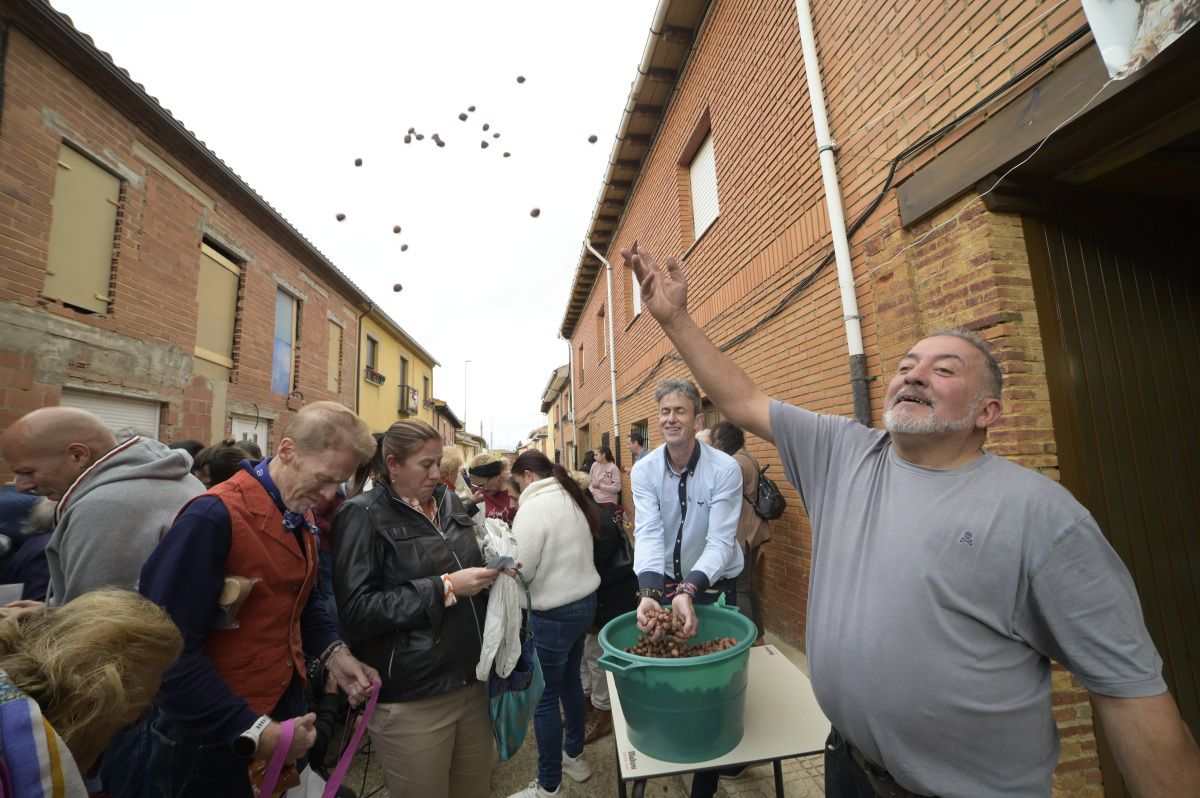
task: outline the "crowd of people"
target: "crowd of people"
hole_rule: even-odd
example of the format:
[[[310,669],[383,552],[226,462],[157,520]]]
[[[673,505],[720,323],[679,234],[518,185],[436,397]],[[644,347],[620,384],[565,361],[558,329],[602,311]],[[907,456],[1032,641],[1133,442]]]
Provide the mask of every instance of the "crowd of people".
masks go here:
[[[402,420],[379,433],[337,402],[310,402],[294,415],[267,457],[248,441],[161,443],[146,437],[118,435],[90,412],[59,406],[33,411],[0,432],[0,456],[16,478],[0,492],[0,584],[21,584],[0,610],[0,795],[253,796],[276,750],[291,772],[325,771],[333,726],[352,706],[375,705],[367,725],[389,796],[488,796],[495,751],[486,675],[517,631],[511,613],[493,611],[510,578],[528,588],[530,627],[545,686],[532,716],[538,770],[519,798],[562,795],[564,777],[579,782],[591,777],[584,746],[610,734],[614,725],[597,633],[626,612],[647,635],[662,635],[660,607],[668,606],[679,641],[697,633],[696,606],[722,601],[746,614],[764,643],[763,608],[754,574],[772,530],[757,508],[761,466],[747,448],[747,432],[777,447],[787,477],[803,499],[813,533],[806,650],[814,693],[832,724],[824,758],[827,796],[1048,795],[1059,750],[1050,704],[1050,660],[1064,663],[1089,692],[1123,776],[1135,795],[1200,795],[1200,753],[1168,691],[1129,575],[1087,512],[1059,485],[983,450],[988,428],[1000,418],[1001,370],[985,341],[960,329],[942,330],[910,347],[887,388],[883,430],[771,400],[691,320],[681,268],[636,249],[622,253],[642,284],[643,300],[725,419],[704,431],[701,389],[685,378],[667,379],[655,390],[659,447],[634,432],[624,470],[608,446],[596,447],[574,472],[533,449],[508,460],[486,452],[467,462],[422,420]],[[701,769],[692,778],[691,798],[710,798],[729,769]]]

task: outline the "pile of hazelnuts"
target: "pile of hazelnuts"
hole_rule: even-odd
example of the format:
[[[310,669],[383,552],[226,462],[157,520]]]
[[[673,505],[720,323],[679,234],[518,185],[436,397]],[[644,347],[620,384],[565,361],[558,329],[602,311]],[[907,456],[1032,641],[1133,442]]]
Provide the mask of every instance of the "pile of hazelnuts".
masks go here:
[[[626,648],[624,652],[640,656],[658,658],[682,658],[700,656],[720,652],[734,647],[738,642],[735,638],[725,637],[699,643],[678,642],[672,638],[682,632],[683,622],[668,609],[661,608],[647,612],[649,618],[655,622],[655,633],[659,638],[642,635],[634,645]]]

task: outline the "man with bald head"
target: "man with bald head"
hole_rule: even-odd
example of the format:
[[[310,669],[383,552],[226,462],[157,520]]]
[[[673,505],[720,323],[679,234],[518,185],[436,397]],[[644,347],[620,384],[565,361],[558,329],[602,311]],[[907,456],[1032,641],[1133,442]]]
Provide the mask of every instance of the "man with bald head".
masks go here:
[[[49,605],[61,605],[82,594],[105,586],[135,590],[141,567],[186,501],[203,492],[205,487],[190,473],[191,461],[185,451],[169,449],[158,441],[137,436],[119,443],[111,430],[95,415],[77,408],[49,407],[28,413],[0,434],[0,455],[14,472],[16,489],[38,493],[57,502],[54,531],[45,551],[50,571]]]
[[[884,396],[884,431],[839,416],[819,414],[769,398],[727,354],[715,347],[687,311],[687,278],[675,258],[661,266],[635,245],[621,254],[639,280],[644,304],[665,331],[707,394],[730,421],[777,445],[785,473],[803,498],[813,532],[805,649],[814,693],[833,726],[824,757],[828,798],[1049,796],[1059,748],[1051,706],[1051,660],[1061,662],[1087,688],[1132,796],[1200,795],[1200,752],[1161,676],[1162,662],[1146,630],[1133,581],[1087,510],[1056,482],[983,450],[989,428],[1001,418],[1002,371],[983,339],[962,329],[941,330],[915,343],[901,358]]]

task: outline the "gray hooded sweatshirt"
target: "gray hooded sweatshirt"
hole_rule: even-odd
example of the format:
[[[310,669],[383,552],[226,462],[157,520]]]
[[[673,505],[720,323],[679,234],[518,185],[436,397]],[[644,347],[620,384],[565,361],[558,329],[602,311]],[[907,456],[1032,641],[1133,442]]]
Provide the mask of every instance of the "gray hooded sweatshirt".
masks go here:
[[[142,566],[173,522],[182,505],[205,490],[204,485],[190,473],[192,462],[186,451],[169,449],[160,442],[138,436],[118,444],[84,471],[61,498],[56,511],[57,523],[46,549],[50,579],[48,603],[55,607],[87,592],[109,586],[135,591]]]

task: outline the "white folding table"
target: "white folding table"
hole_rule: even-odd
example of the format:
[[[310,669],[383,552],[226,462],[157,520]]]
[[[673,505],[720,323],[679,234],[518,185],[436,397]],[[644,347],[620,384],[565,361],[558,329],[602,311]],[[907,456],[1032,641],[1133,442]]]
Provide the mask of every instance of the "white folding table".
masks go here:
[[[627,798],[625,781],[633,780],[633,798],[641,798],[647,779],[715,768],[746,766],[768,762],[773,764],[777,798],[783,798],[782,760],[823,753],[830,726],[817,704],[808,677],[773,646],[767,645],[750,649],[743,738],[735,748],[723,756],[707,761],[691,763],[675,763],[658,760],[634,748],[628,739],[627,726],[611,672],[607,672],[618,763],[618,791],[621,798]]]

